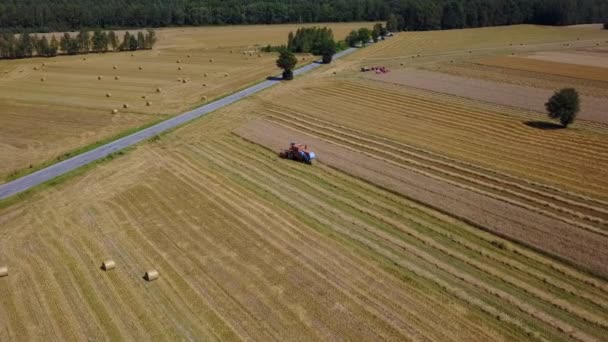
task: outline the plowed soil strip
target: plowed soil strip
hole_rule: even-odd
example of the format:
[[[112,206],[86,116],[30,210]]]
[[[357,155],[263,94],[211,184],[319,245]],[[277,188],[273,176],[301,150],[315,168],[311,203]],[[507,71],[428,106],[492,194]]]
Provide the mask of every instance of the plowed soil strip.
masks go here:
[[[405,85],[417,88],[449,94],[502,105],[516,107],[539,112],[545,112],[544,102],[553,94],[553,90],[548,90],[516,85],[469,78],[415,69],[406,69],[379,76],[373,74],[372,79],[393,83]],[[578,116],[580,119],[603,123],[608,123],[608,115],[605,110],[608,106],[608,100],[586,96],[582,96],[581,103],[581,111]]]
[[[608,277],[608,253],[605,249],[608,239],[602,236],[575,228],[561,222],[527,210],[412,172],[386,162],[380,161],[366,154],[352,151],[266,121],[257,120],[238,129],[234,132],[248,140],[278,151],[288,141],[304,141],[318,153],[320,161],[355,176],[371,182],[448,213],[496,234],[522,243],[575,264],[590,271]]]

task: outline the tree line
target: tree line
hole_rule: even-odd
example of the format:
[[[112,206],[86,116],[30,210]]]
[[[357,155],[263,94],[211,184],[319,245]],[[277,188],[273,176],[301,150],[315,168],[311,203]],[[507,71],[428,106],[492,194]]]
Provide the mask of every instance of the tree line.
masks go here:
[[[0,4],[0,30],[7,32],[38,32],[71,31],[86,28],[156,27],[189,25],[266,24],[314,22],[389,21],[391,30],[425,30],[504,25],[525,23],[534,24],[563,25],[598,22],[604,22],[608,16],[608,1],[602,0],[165,0],[161,1],[139,0],[2,0]]]
[[[376,42],[382,37],[386,36],[389,32],[387,27],[385,27],[380,23],[376,23],[371,30],[369,28],[363,27],[357,30],[352,30],[349,34],[345,39],[345,43],[351,47],[355,47],[360,44],[366,44],[370,41]]]
[[[86,54],[90,52],[99,53],[103,53],[111,51],[131,51],[147,49],[152,49],[157,39],[154,30],[149,30],[145,33],[139,32],[135,35],[127,31],[121,40],[114,31],[108,31],[96,30],[91,34],[87,30],[83,30],[73,37],[68,33],[64,33],[59,40],[53,34],[50,40],[45,36],[32,35],[26,32],[22,33],[17,37],[12,33],[4,33],[0,34],[0,58],[7,59],[27,58],[35,56],[48,57],[53,57],[59,54],[75,55],[78,54]]]

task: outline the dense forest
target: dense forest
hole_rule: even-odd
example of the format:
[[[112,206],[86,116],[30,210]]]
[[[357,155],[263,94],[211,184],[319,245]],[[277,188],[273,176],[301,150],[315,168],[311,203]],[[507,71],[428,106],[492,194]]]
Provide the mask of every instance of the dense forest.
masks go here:
[[[392,26],[404,30],[427,30],[431,29],[488,26],[527,23],[558,25],[598,22],[605,22],[608,18],[608,1],[604,0],[104,0],[1,0],[0,5],[0,30],[15,32],[26,30],[32,32],[65,31],[86,28],[158,27],[167,26],[194,25],[301,23],[306,22],[331,22],[392,20]]]

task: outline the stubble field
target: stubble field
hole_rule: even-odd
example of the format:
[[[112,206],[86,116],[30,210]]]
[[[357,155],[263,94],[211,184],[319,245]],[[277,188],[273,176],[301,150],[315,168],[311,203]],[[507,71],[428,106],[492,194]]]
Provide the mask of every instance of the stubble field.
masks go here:
[[[583,121],[566,130],[541,130],[524,123],[544,120],[539,113],[359,77],[357,66],[377,62],[364,56],[380,56],[385,42],[358,52],[351,57],[219,111],[147,143],[114,160],[0,210],[0,265],[9,265],[11,274],[0,282],[0,320],[0,339],[80,340],[85,339],[228,339],[283,340],[305,339],[486,341],[501,340],[601,341],[608,333],[608,285],[605,270],[608,211],[608,184],[606,179],[608,127]],[[497,205],[484,217],[488,224],[456,215],[449,207],[461,207],[468,199],[445,197],[441,185]],[[275,151],[293,139],[301,140],[319,153],[319,163],[309,166],[279,159]],[[516,221],[513,231],[495,231],[491,220],[500,220],[501,208],[508,219],[512,209],[536,219],[526,225]],[[99,269],[102,260],[114,258],[118,268],[107,273]],[[152,283],[142,279],[145,270],[159,269],[161,277]],[[413,32],[392,38],[394,47],[406,44]],[[443,200],[438,204],[419,199],[425,192]],[[453,39],[454,32],[445,32],[436,39]],[[559,147],[566,140],[572,153]],[[413,184],[424,176],[428,184]]]
[[[40,58],[0,62],[0,165],[0,183],[15,172],[59,157],[65,153],[111,137],[128,130],[158,121],[263,79],[278,72],[275,64],[276,54],[259,53],[259,49],[268,44],[285,44],[289,32],[298,29],[298,25],[285,25],[265,26],[256,26],[168,29],[158,30],[158,42],[154,50],[77,56],[62,56],[48,59]],[[353,28],[373,25],[370,23],[350,23],[346,24],[317,24],[331,26],[337,38],[343,38]],[[305,63],[312,61],[311,56],[303,56]],[[111,113],[116,108],[119,114]]]

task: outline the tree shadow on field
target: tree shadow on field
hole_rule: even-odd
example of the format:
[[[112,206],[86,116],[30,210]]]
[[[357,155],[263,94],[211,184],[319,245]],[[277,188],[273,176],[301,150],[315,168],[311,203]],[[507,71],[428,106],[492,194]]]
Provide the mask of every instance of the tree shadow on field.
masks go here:
[[[549,122],[537,121],[527,121],[523,123],[526,124],[524,125],[534,128],[544,130],[553,130],[562,129],[565,127],[561,125]]]
[[[269,76],[265,79],[272,81],[280,81],[284,79],[280,76]]]

